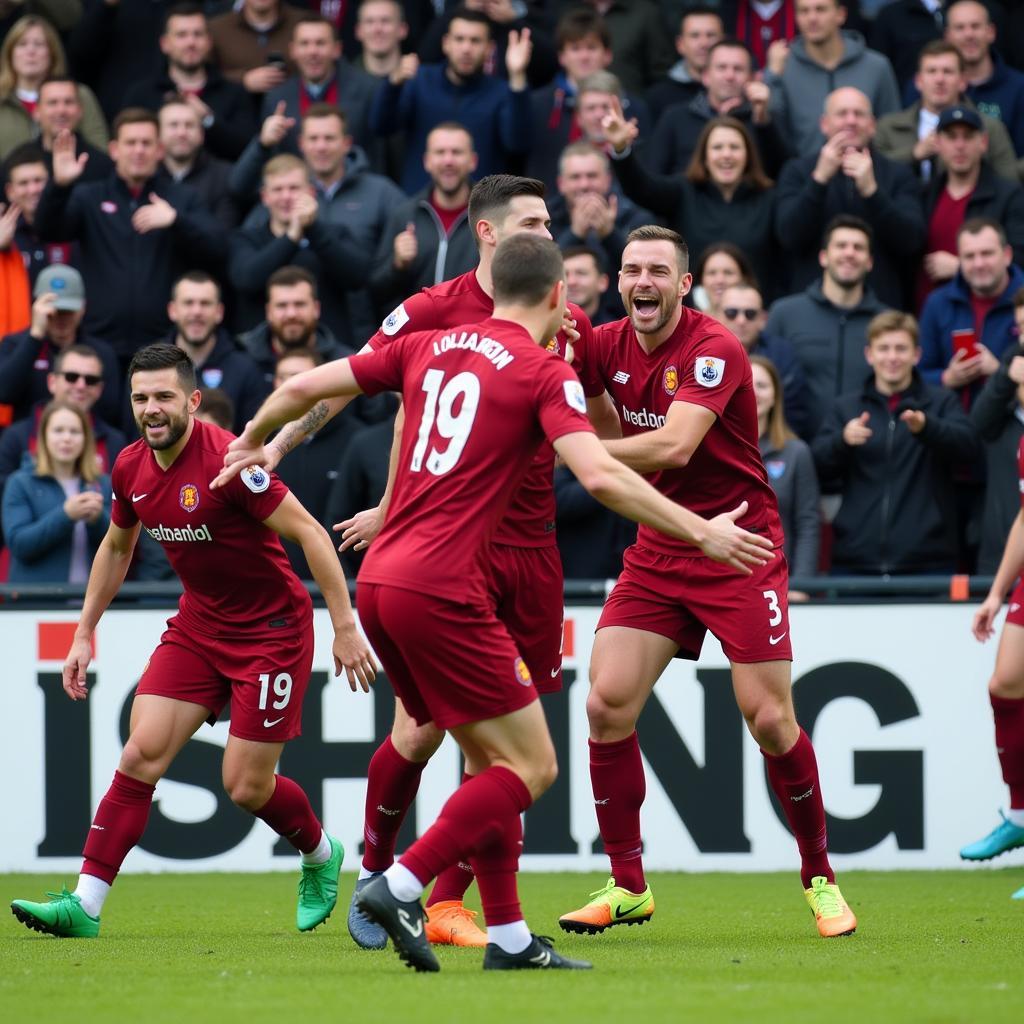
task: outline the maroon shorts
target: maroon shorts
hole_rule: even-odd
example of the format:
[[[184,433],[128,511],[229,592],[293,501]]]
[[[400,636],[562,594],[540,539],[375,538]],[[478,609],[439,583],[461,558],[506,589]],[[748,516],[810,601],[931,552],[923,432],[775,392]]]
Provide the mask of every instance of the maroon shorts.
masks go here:
[[[357,605],[361,623],[395,691],[410,715],[421,725],[433,721],[441,730],[493,718],[519,710],[538,698],[529,671],[504,625],[496,617],[490,605],[466,605],[397,587],[359,582],[357,588]]]
[[[1024,576],[1014,589],[1010,597],[1007,616],[1005,622],[1007,624],[1012,624],[1017,626],[1024,627]]]
[[[561,562],[558,547],[531,548],[492,544],[490,550],[490,574],[488,585],[498,618],[506,628],[529,669],[536,689],[540,693],[558,692],[562,685],[562,653],[564,614],[564,588]]]
[[[673,640],[680,647],[678,657],[697,660],[706,633],[709,629],[719,640],[730,662],[747,663],[792,659],[788,614],[788,567],[781,551],[766,565],[745,576],[706,557],[686,557],[666,555],[635,544],[625,551],[623,570],[605,604],[597,628],[620,626],[653,632]]]
[[[136,691],[138,695],[157,695],[197,704],[210,709],[212,724],[230,699],[231,707],[230,733],[241,739],[263,742],[284,742],[301,734],[302,704],[311,673],[314,644],[311,615],[301,622],[267,634],[231,641],[190,636],[172,619],[145,668]]]

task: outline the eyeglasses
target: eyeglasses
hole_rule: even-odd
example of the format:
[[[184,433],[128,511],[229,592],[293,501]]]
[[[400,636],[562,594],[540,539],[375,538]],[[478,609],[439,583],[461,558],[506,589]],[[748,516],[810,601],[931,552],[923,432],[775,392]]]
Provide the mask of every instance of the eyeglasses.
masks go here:
[[[88,374],[68,371],[70,372],[62,372],[58,375],[63,377],[68,384],[75,385],[81,378],[87,386],[97,386],[103,382],[103,377],[98,375]]]
[[[728,319],[736,319],[742,316],[748,321],[753,322],[760,314],[762,310],[750,308],[727,307],[723,309],[723,315]]]

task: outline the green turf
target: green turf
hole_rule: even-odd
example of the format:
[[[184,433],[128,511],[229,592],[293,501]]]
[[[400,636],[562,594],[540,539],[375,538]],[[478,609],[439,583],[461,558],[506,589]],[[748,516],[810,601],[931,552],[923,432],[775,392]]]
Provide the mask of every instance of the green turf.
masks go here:
[[[651,875],[658,913],[645,927],[616,928],[600,936],[566,936],[556,928],[557,915],[575,907],[605,880],[597,875],[524,875],[520,887],[532,929],[557,936],[557,949],[594,960],[594,972],[482,974],[479,951],[440,949],[441,975],[413,975],[392,954],[359,951],[348,938],[344,917],[353,877],[343,875],[341,903],[330,921],[312,934],[294,930],[294,881],[289,875],[124,875],[108,903],[98,940],[58,940],[28,931],[10,916],[0,931],[0,1009],[6,1022],[113,1022],[193,1024],[235,1021],[316,1024],[385,1021],[431,1022],[580,1021],[644,1024],[654,1021],[861,1024],[899,1022],[990,1024],[1024,1022],[1024,903],[1008,898],[1024,881],[1024,871],[848,873],[843,880],[845,893],[861,924],[855,937],[820,940],[793,875]],[[0,896],[39,899],[61,881],[52,877],[0,875]]]

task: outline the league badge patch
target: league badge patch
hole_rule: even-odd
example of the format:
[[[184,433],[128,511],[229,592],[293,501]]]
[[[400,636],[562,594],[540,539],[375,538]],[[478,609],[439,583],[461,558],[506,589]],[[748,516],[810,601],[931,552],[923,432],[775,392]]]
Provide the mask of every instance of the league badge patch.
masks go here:
[[[189,513],[193,512],[199,506],[200,502],[199,490],[196,484],[185,484],[181,489],[179,493],[179,503],[182,509]]]
[[[256,466],[245,467],[240,475],[242,482],[248,489],[254,493],[261,493],[267,490],[271,481],[270,474],[265,471],[262,467]]]
[[[563,387],[566,401],[569,406],[576,411],[584,415],[587,413],[586,399],[582,385],[578,380],[563,381]]]
[[[784,461],[780,460],[768,460],[764,463],[770,480],[779,480],[784,474],[786,466]]]
[[[400,304],[386,317],[381,326],[381,331],[388,336],[392,336],[398,333],[404,325],[409,322],[409,315],[405,309],[404,304]]]
[[[694,373],[696,382],[703,387],[709,388],[717,386],[723,380],[725,367],[725,360],[715,357],[705,357],[696,358]]]
[[[663,386],[664,390],[668,395],[673,396],[678,389],[679,383],[679,376],[677,367],[673,364],[666,367],[663,377]]]

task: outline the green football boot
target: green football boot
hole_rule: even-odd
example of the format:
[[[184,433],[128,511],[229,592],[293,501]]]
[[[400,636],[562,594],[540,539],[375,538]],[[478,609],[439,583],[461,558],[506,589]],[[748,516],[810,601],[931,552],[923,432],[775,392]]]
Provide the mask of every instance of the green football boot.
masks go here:
[[[308,931],[314,929],[329,918],[336,904],[338,895],[338,879],[344,856],[344,850],[340,842],[333,837],[329,837],[332,853],[328,860],[320,864],[303,864],[301,877],[298,886],[298,899],[296,917],[298,931]]]
[[[49,902],[41,903],[24,900],[14,900],[11,905],[12,912],[16,918],[32,930],[60,937],[83,938],[94,938],[98,936],[101,919],[89,915],[83,908],[79,897],[63,887],[60,893],[48,892]]]

